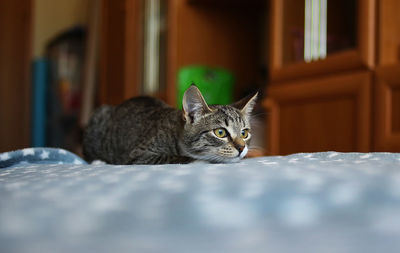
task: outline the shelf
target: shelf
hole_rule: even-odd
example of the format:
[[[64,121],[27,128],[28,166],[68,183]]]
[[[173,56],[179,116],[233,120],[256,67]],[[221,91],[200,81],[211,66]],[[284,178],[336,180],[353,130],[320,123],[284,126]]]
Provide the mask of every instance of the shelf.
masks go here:
[[[217,8],[212,1],[203,1],[169,0],[168,7],[167,76],[167,102],[170,104],[176,104],[176,92],[177,74],[180,68],[190,65],[204,65],[212,67],[221,67],[233,73],[235,77],[235,99],[242,96],[241,92],[248,88],[249,84],[256,79],[259,74],[260,65],[266,58],[261,52],[260,48],[264,47],[262,36],[266,33],[262,30],[265,25],[265,8],[259,8],[245,4],[248,8],[243,8],[240,6],[232,4],[231,8]]]
[[[320,75],[344,71],[355,69],[364,68],[369,68],[360,58],[359,52],[355,50],[349,50],[347,51],[341,52],[330,55],[324,60],[314,61],[309,63],[303,62],[294,63],[286,66],[282,68],[271,69],[270,74],[270,80],[280,82],[284,81],[291,80],[298,78],[311,77]]]

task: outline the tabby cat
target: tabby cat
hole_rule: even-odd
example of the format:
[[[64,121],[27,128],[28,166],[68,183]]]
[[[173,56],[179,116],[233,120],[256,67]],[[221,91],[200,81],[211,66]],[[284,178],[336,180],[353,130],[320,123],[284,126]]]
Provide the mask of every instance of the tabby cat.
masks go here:
[[[245,157],[248,151],[248,145],[251,137],[250,114],[255,104],[257,95],[243,99],[232,105],[212,105],[208,106],[200,91],[195,85],[191,85],[185,92],[183,99],[183,111],[174,109],[158,99],[147,97],[138,97],[128,100],[117,106],[104,105],[94,112],[84,133],[83,148],[84,158],[90,162],[94,160],[101,160],[110,164],[154,164],[177,163],[187,163],[197,160],[203,160],[214,163],[225,163],[236,162]]]

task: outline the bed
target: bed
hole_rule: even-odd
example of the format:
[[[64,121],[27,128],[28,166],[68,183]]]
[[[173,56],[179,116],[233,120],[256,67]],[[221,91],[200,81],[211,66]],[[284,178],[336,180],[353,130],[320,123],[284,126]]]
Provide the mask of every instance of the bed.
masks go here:
[[[307,153],[246,159],[239,163],[231,164],[210,164],[198,162],[184,165],[143,165],[121,166],[102,164],[87,164],[80,158],[64,150],[35,148],[0,154],[0,252],[400,252],[400,153],[341,153],[335,152]]]

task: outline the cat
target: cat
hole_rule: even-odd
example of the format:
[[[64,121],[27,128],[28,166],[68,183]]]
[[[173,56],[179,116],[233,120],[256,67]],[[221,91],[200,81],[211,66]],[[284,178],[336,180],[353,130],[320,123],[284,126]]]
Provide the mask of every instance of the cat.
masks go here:
[[[198,88],[193,83],[185,92],[182,100],[183,110],[172,108],[160,100],[149,97],[138,97],[130,99],[117,106],[103,105],[94,112],[84,132],[83,143],[83,152],[85,159],[89,162],[96,160],[101,160],[110,164],[155,164],[178,163],[189,163],[197,160],[201,160],[213,163],[226,163],[237,162],[246,156],[251,135],[250,114],[256,102],[257,94],[245,98],[231,105],[208,105]]]

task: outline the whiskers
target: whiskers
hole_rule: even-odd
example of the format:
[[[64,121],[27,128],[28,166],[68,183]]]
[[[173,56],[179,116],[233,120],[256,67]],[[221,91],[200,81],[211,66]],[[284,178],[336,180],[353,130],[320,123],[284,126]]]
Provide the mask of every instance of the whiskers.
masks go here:
[[[224,147],[218,150],[218,154],[225,157],[234,157],[238,155],[238,153],[234,148],[230,147]]]

